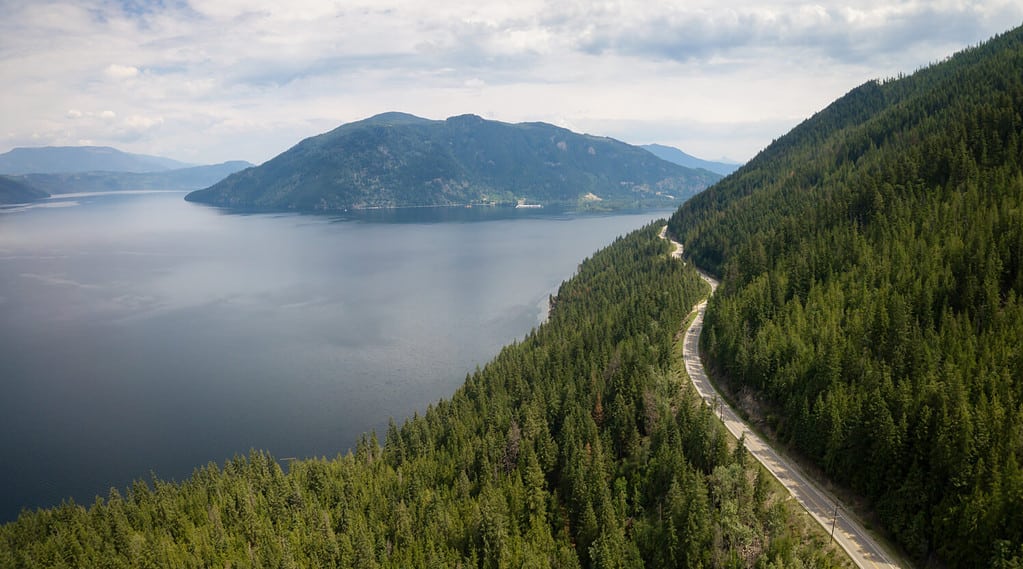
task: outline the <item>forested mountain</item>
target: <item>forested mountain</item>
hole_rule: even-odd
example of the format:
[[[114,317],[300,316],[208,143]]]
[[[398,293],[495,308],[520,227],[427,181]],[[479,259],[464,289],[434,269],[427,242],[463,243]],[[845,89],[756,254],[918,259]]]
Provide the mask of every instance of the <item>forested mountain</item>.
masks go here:
[[[0,175],[0,204],[10,204],[25,203],[48,197],[47,193],[23,181],[6,176]]]
[[[904,78],[863,84],[782,137],[735,174],[683,205],[669,223],[696,264],[723,276],[723,285],[709,307],[703,341],[711,362],[735,391],[751,390],[766,402],[769,426],[833,477],[869,499],[885,527],[920,561],[951,567],[1018,567],[1023,558],[1023,184],[1023,29],[1017,29]]]
[[[261,166],[238,173],[205,190],[194,192],[185,199],[221,206],[275,210],[336,211],[354,208],[516,203],[521,201],[607,208],[643,205],[667,206],[680,203],[719,179],[719,174],[689,169],[659,159],[639,148],[612,139],[579,134],[544,123],[507,124],[466,114],[438,122],[400,113],[387,113],[344,125],[328,133],[308,138]]]
[[[32,173],[58,173],[100,171],[133,172],[153,172],[191,167],[193,165],[162,157],[128,153],[109,147],[83,146],[69,146],[67,147],[30,147],[16,148],[0,155],[0,174],[18,175]]]
[[[126,172],[94,171],[69,173],[29,174],[18,177],[29,184],[53,194],[80,192],[96,192],[134,190],[193,190],[209,186],[231,174],[252,166],[248,161],[230,161],[220,164],[199,166],[154,172]]]
[[[0,527],[0,567],[43,567],[808,567],[825,568],[843,564],[821,529],[794,522],[798,509],[759,466],[734,446],[708,406],[702,404],[681,375],[676,335],[692,305],[707,289],[694,271],[668,256],[668,246],[653,225],[620,240],[583,263],[577,276],[563,284],[554,302],[549,321],[470,376],[453,397],[400,425],[392,423],[381,446],[374,434],[361,439],[354,452],[331,460],[290,461],[287,473],[271,457],[259,452],[200,469],[180,484],[156,480],[111,493],[87,509],[71,503],[43,511],[23,513],[16,522]]]
[[[694,169],[700,168],[723,175],[730,174],[739,168],[741,164],[711,161],[700,159],[688,154],[677,148],[658,144],[647,144],[640,147],[650,152],[661,159]]]

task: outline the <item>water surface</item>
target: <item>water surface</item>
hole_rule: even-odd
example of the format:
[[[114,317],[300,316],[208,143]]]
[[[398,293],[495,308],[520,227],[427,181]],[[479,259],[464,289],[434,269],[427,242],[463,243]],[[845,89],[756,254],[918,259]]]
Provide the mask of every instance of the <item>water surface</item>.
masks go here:
[[[0,209],[0,456],[0,521],[12,520],[20,509],[52,505],[69,496],[83,503],[152,473],[169,480],[187,477],[194,467],[260,447],[282,457],[333,456],[350,448],[360,434],[374,428],[382,434],[389,417],[402,418],[453,392],[475,366],[485,364],[504,345],[523,336],[543,318],[546,299],[595,250],[666,212],[605,216],[585,216],[538,210],[406,210],[337,218],[291,214],[235,215],[183,201],[181,192],[61,196],[36,206]]]

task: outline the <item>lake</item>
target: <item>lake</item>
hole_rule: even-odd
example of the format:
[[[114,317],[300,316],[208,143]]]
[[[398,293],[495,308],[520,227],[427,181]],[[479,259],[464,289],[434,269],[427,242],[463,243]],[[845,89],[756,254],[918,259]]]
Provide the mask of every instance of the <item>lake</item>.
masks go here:
[[[359,434],[375,429],[383,437],[389,417],[404,418],[453,393],[475,367],[484,365],[505,345],[523,337],[544,318],[547,300],[583,259],[612,240],[670,212],[652,211],[613,215],[582,215],[545,210],[471,209],[376,211],[342,218],[293,214],[234,214],[184,201],[182,192],[59,196],[32,206],[0,209],[0,452],[0,522],[14,519],[21,509],[54,505],[69,497],[86,504],[139,478],[184,479],[198,466],[259,447],[279,457],[335,456],[353,446]]]

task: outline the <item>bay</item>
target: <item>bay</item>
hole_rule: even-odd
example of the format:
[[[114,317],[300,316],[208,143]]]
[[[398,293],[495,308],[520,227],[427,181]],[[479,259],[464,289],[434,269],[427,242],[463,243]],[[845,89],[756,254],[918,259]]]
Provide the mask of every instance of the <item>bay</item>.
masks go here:
[[[482,366],[505,345],[523,337],[545,317],[547,299],[584,258],[617,237],[669,213],[662,210],[610,215],[582,215],[550,210],[482,209],[434,209],[361,212],[339,217],[286,214],[235,214],[184,201],[180,192],[63,195],[34,205],[0,209],[0,457],[0,521],[12,520],[22,508],[48,507],[68,498],[87,504],[140,478],[184,479],[197,467],[258,448],[280,457],[335,456],[353,446],[359,434],[375,429],[382,438],[389,416],[400,420],[453,393],[476,366]]]

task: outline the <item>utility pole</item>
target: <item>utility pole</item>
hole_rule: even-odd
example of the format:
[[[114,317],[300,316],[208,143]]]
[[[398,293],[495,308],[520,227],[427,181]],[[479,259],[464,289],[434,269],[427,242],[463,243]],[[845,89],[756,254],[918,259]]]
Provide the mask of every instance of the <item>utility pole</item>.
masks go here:
[[[833,523],[831,531],[831,542],[833,543],[834,539],[834,535],[835,529],[837,522],[837,518],[839,507],[837,501],[835,504],[835,509],[833,517]]]

